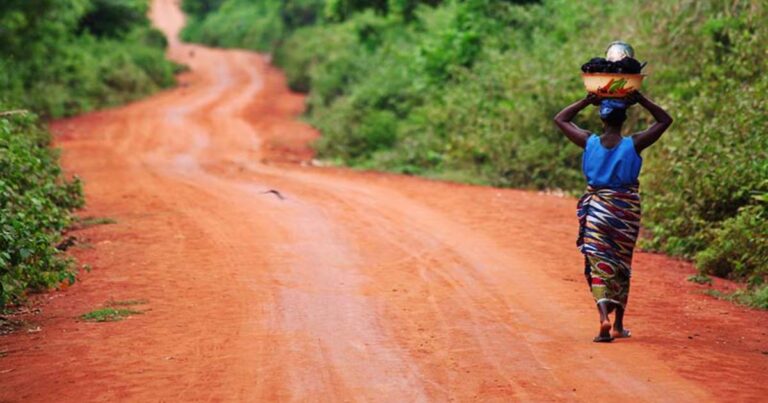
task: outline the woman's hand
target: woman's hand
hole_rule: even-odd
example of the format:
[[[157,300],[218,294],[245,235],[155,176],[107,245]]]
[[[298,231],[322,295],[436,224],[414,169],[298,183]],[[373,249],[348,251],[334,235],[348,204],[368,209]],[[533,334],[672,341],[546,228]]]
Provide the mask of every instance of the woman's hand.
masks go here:
[[[630,93],[624,98],[628,105],[633,105],[638,103],[645,97],[637,90],[634,91]]]
[[[594,106],[595,106],[599,105],[602,99],[596,94],[591,92],[586,95],[585,100],[586,101],[590,104]]]

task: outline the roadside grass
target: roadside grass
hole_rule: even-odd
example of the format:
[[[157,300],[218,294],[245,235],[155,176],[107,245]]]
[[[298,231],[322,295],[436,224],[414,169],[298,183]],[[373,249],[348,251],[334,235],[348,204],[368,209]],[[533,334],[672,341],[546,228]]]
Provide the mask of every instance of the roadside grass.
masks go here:
[[[703,294],[719,299],[728,301],[749,307],[759,309],[768,310],[768,286],[765,286],[752,289],[745,289],[732,292],[725,292],[713,289],[707,289],[702,291]]]
[[[131,315],[143,314],[145,311],[128,308],[129,307],[147,304],[148,300],[143,299],[129,300],[124,300],[120,301],[111,299],[105,303],[105,307],[94,310],[79,316],[79,318],[85,321],[96,322],[112,322],[122,320]]]
[[[82,229],[91,227],[99,225],[103,225],[116,224],[117,222],[115,219],[107,217],[97,217],[89,216],[87,217],[78,217],[73,227],[77,229]]]
[[[94,322],[106,322],[119,321],[131,315],[137,314],[141,314],[144,312],[129,309],[101,308],[79,316],[82,320]]]
[[[687,281],[693,282],[697,284],[703,285],[705,284],[710,285],[714,284],[712,279],[709,275],[701,273],[697,273],[699,274],[692,275],[688,277],[687,276]]]

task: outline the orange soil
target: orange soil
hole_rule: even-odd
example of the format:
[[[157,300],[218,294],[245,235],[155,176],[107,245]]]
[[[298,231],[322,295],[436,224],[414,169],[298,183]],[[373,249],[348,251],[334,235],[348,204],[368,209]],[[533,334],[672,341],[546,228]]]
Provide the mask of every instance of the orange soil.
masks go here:
[[[693,271],[688,264],[654,254],[638,253],[627,321],[635,336],[606,345],[591,343],[600,323],[582,276],[582,259],[575,247],[575,200],[552,195],[445,183],[393,175],[318,168],[286,161],[307,161],[312,155],[306,144],[318,134],[296,120],[304,100],[286,89],[284,78],[262,55],[183,44],[174,39],[184,20],[174,0],[156,0],[150,16],[171,38],[170,57],[190,66],[179,87],[128,106],[52,123],[66,169],[85,178],[89,215],[116,218],[117,224],[87,228],[75,234],[92,245],[74,249],[77,259],[94,267],[72,288],[43,296],[42,313],[26,317],[42,331],[22,332],[0,338],[0,401],[372,400],[377,401],[451,400],[702,401],[759,401],[768,394],[768,313],[749,310],[702,295],[702,288],[684,280]],[[88,323],[74,318],[111,300],[146,299],[145,313],[114,323]],[[263,191],[278,189],[286,200]]]

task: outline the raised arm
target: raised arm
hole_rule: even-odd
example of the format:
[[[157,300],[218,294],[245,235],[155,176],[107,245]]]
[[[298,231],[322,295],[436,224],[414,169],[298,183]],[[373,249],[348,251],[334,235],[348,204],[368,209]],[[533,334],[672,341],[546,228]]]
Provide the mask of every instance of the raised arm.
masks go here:
[[[662,108],[647,98],[637,90],[632,96],[634,100],[650,112],[656,121],[653,125],[646,130],[632,135],[635,147],[638,153],[656,142],[673,122],[671,116]]]
[[[568,139],[581,148],[585,148],[587,140],[590,136],[590,132],[579,127],[572,122],[573,118],[582,110],[591,104],[595,104],[599,102],[599,98],[593,94],[588,94],[585,98],[576,102],[565,108],[555,116],[554,121],[558,128],[565,134]]]

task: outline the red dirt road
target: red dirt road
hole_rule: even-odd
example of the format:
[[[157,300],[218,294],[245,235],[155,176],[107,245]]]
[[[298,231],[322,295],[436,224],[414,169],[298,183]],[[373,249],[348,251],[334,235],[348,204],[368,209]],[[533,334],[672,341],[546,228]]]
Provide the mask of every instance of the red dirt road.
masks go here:
[[[53,123],[65,168],[84,177],[89,208],[81,214],[115,219],[118,223],[79,230],[74,234],[90,243],[74,248],[74,256],[93,267],[74,287],[42,296],[42,313],[25,318],[41,330],[0,337],[0,401],[593,401],[764,401],[768,395],[768,315],[701,295],[702,288],[684,280],[693,271],[687,264],[645,252],[637,255],[627,323],[635,337],[604,346],[591,343],[599,322],[582,276],[582,259],[574,247],[577,225],[574,199],[529,192],[450,184],[400,176],[311,167],[293,162],[312,158],[306,144],[317,134],[296,119],[304,100],[286,89],[283,77],[262,55],[187,45],[171,39],[170,57],[191,66],[178,87],[132,105]],[[146,300],[143,314],[113,323],[85,323],[75,318],[111,300]],[[175,0],[156,0],[151,18],[173,39],[184,22]],[[276,188],[285,199],[264,191]]]

